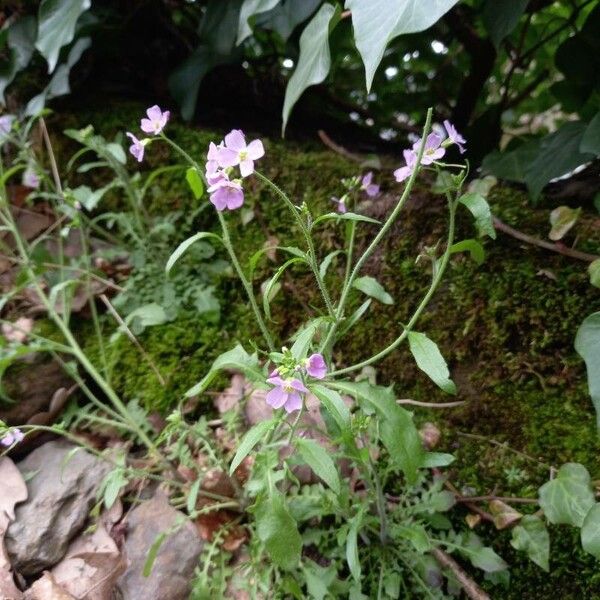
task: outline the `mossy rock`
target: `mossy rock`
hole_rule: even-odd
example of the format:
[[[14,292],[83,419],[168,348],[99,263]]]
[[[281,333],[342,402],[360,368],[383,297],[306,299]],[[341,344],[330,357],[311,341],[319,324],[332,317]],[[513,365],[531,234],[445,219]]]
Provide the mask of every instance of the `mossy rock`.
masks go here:
[[[464,405],[450,410],[417,409],[417,419],[437,421],[444,433],[442,448],[454,451],[458,459],[450,477],[458,487],[470,487],[478,494],[532,495],[548,477],[548,465],[558,466],[567,461],[581,461],[595,477],[600,477],[599,444],[594,412],[587,390],[584,366],[572,347],[577,327],[588,314],[600,308],[600,293],[589,285],[584,263],[499,235],[497,240],[485,240],[486,261],[479,267],[463,255],[453,258],[444,283],[416,328],[436,341],[447,359]],[[111,349],[112,382],[125,399],[137,398],[149,408],[167,409],[181,399],[182,393],[203,376],[218,353],[258,336],[250,310],[239,286],[227,277],[220,288],[221,320],[216,324],[191,316],[145,331],[139,340],[168,380],[163,389],[135,348],[124,338]],[[392,307],[374,303],[370,312],[333,354],[339,366],[362,360],[394,339],[428,286],[430,273],[425,263],[414,261],[419,253],[445,236],[446,217],[442,201],[420,188],[377,254],[368,262],[367,271],[378,277],[396,301]],[[596,560],[579,550],[575,531],[557,527],[552,533],[552,571],[548,576],[509,547],[507,534],[486,533],[514,565],[510,590],[491,589],[495,598],[546,598],[558,591],[565,598],[600,598]],[[356,165],[327,151],[299,148],[280,141],[266,140],[266,156],[258,165],[299,204],[304,200],[315,214],[330,210],[330,195],[339,194],[339,179],[356,173]],[[254,210],[254,218],[244,226],[239,212],[227,214],[236,251],[244,263],[268,240],[301,245],[300,235],[282,204],[257,181],[248,181],[246,207]],[[282,344],[301,322],[301,309],[313,315],[323,305],[305,271],[293,270],[283,281],[283,289],[273,303],[273,319]],[[377,366],[380,383],[394,383],[399,396],[430,402],[449,400],[416,367],[407,349],[402,347]],[[541,238],[547,236],[549,210],[533,208],[523,190],[499,186],[493,190],[489,200],[496,215],[510,225]],[[181,175],[171,173],[158,177],[150,208],[155,214],[185,208],[191,196]],[[77,114],[77,126],[93,123],[105,135],[123,129],[136,130],[141,107],[127,105],[107,122],[101,113]],[[174,139],[202,163],[208,142],[223,135],[197,131],[174,122],[168,126]],[[600,254],[597,216],[583,215],[577,229],[580,250]],[[373,216],[384,216],[397,196],[395,185],[387,174],[383,178],[384,196],[364,209]],[[322,257],[340,246],[341,228],[325,226],[320,230],[318,251]],[[167,147],[152,146],[147,151],[146,169],[173,162],[176,158]],[[459,218],[458,240],[475,236],[470,215],[464,213]],[[273,272],[273,263],[263,256],[255,274],[256,287]],[[343,264],[339,263],[327,274],[331,289],[337,289]],[[216,228],[208,210],[196,223],[198,230]],[[358,291],[351,301],[355,307],[361,300]],[[359,236],[358,253],[364,245],[364,237]]]

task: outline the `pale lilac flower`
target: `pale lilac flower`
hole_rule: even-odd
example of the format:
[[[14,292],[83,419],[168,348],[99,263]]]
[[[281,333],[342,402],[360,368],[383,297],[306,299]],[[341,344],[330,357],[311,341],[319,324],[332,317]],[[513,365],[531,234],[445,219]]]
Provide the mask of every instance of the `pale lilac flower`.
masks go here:
[[[14,120],[15,120],[15,116],[8,114],[0,116],[0,144],[2,144],[10,134]]]
[[[158,105],[155,105],[147,109],[146,113],[148,118],[142,118],[140,125],[143,132],[150,134],[157,135],[161,133],[169,120],[170,115],[170,111],[162,111]]]
[[[445,153],[445,149],[441,147],[442,140],[441,136],[435,133],[430,133],[427,137],[423,154],[421,161],[422,166],[431,164],[435,161],[441,159]],[[417,156],[421,146],[422,140],[418,140],[413,146],[413,150]]]
[[[144,151],[145,147],[142,141],[137,138],[136,136],[129,132],[125,134],[132,140],[132,144],[129,148],[129,151],[134,157],[138,162],[142,162],[144,157]]]
[[[347,208],[345,202],[346,197],[345,196],[341,197],[343,198],[331,197],[331,201],[332,201],[338,204],[336,209],[339,213],[343,213],[342,214],[347,212]]]
[[[22,184],[27,187],[33,189],[37,189],[40,184],[40,178],[35,170],[32,165],[28,165],[28,166],[23,173],[22,180]]]
[[[308,357],[305,362],[306,372],[312,377],[316,379],[322,379],[326,376],[327,372],[327,366],[324,359],[322,355],[318,353],[315,353]]]
[[[443,124],[445,128],[448,135],[448,139],[453,143],[457,145],[461,154],[465,152],[466,150],[462,144],[466,144],[466,140],[462,136],[451,123],[446,119]]]
[[[370,197],[375,197],[379,194],[380,188],[379,184],[372,183],[373,173],[370,171],[362,177],[360,190],[366,193]]]
[[[244,201],[244,193],[241,184],[236,180],[231,181],[225,172],[219,171],[220,179],[213,184],[208,189],[211,203],[215,206],[217,210],[222,211],[226,209],[233,210],[241,207]]]
[[[241,176],[245,177],[254,172],[254,161],[262,157],[265,152],[261,140],[254,140],[247,144],[242,130],[233,130],[224,138],[224,146],[219,149],[218,154],[218,159],[220,167],[231,167],[239,165]]]
[[[8,431],[0,440],[0,444],[6,447],[10,447],[14,444],[21,442],[24,438],[24,435],[19,428],[13,428]]]
[[[409,178],[412,174],[415,168],[417,160],[417,154],[412,150],[404,150],[403,153],[406,164],[406,166],[399,168],[393,172],[397,182],[402,182]]]
[[[288,414],[302,408],[302,393],[308,393],[307,389],[300,380],[295,378],[283,379],[278,376],[267,378],[267,382],[275,387],[268,392],[266,398],[266,402],[273,408],[278,409],[283,407]]]
[[[32,331],[34,322],[33,319],[25,317],[21,317],[14,322],[14,324],[10,323],[2,323],[1,329],[3,334],[7,341],[11,342],[24,343],[28,336],[28,334]]]

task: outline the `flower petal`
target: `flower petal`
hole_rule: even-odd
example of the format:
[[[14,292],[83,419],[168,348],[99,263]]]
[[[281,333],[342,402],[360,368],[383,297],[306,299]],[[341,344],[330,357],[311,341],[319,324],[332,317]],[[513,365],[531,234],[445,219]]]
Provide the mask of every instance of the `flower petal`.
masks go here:
[[[154,105],[147,109],[146,113],[148,117],[149,120],[156,121],[160,120],[163,114],[162,111],[158,105]]]
[[[285,383],[287,383],[294,389],[300,392],[306,393],[309,391],[299,379],[292,379],[289,381]]]
[[[218,156],[218,162],[221,167],[230,167],[235,166],[240,163],[239,153],[229,148],[222,147],[224,148],[219,149]]]
[[[302,399],[299,393],[291,393],[286,396],[288,396],[284,406],[285,411],[289,413],[302,409]]]
[[[266,398],[266,402],[271,406],[276,409],[281,408],[288,400],[288,394],[280,387],[275,387],[267,393]]]
[[[257,139],[250,142],[246,149],[248,157],[254,160],[256,160],[264,156],[265,152],[263,144],[261,140]]]
[[[248,159],[241,161],[239,165],[240,169],[240,173],[242,177],[244,177],[248,176],[254,172],[254,164],[253,160],[249,159]]]
[[[246,144],[245,137],[242,131],[234,129],[230,133],[225,136],[225,143],[226,147],[239,153],[242,150],[246,149]]]

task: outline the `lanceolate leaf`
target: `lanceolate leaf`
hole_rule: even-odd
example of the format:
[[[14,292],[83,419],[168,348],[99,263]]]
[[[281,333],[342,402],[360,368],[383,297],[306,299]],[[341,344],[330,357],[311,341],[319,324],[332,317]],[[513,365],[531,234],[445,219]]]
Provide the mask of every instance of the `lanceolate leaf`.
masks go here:
[[[387,293],[381,284],[377,280],[370,276],[363,276],[355,280],[351,286],[355,288],[385,304],[392,305],[394,301],[391,295]]]
[[[194,243],[202,239],[211,238],[221,241],[221,238],[216,234],[208,232],[198,232],[181,243],[171,255],[166,263],[165,270],[168,275],[176,263]]]
[[[526,552],[527,557],[547,572],[549,571],[549,555],[550,545],[549,534],[543,521],[537,517],[531,515],[527,515],[522,518],[520,523],[512,530],[512,537],[511,544],[515,549]]]
[[[542,486],[539,491],[539,497],[540,505],[543,510],[548,521],[555,524],[566,524],[581,527],[588,512],[595,503],[594,493],[592,489],[590,475],[583,465],[576,463],[568,463],[560,467],[555,478]]]
[[[300,437],[295,440],[295,444],[302,458],[314,472],[317,476],[321,478],[336,494],[340,494],[340,482],[336,467],[332,459],[326,450],[314,440],[301,438]]]
[[[234,472],[244,459],[252,450],[271,428],[275,423],[271,420],[267,421],[262,421],[258,423],[249,430],[242,439],[230,466],[229,474],[233,474]]]
[[[596,411],[597,426],[600,428],[600,327],[600,312],[596,312],[587,317],[580,326],[575,339],[575,349],[584,360],[586,364],[587,370],[589,392]]]
[[[42,0],[38,14],[38,35],[36,43],[36,47],[47,60],[50,74],[54,71],[58,60],[60,49],[71,42],[74,37],[76,24],[81,14],[91,7],[91,0]]]
[[[387,46],[392,39],[403,34],[419,32],[428,28],[443,16],[459,0],[346,0],[346,8],[351,10],[356,45],[364,63],[366,76],[366,88],[370,90],[375,72],[380,63]]]
[[[336,422],[341,431],[347,431],[350,426],[350,412],[339,393],[324,386],[319,384],[313,384],[310,388],[311,390]]]
[[[313,17],[304,30],[300,38],[300,53],[296,69],[289,81],[286,89],[282,116],[283,120],[282,133],[284,134],[291,110],[301,95],[307,87],[320,83],[326,78],[329,72],[331,61],[328,38],[330,30],[339,20],[339,9],[325,2]]]
[[[414,332],[408,334],[409,345],[418,367],[426,373],[441,389],[450,394],[456,394],[456,387],[453,381],[449,377],[449,371],[446,362],[435,343],[422,333]]]

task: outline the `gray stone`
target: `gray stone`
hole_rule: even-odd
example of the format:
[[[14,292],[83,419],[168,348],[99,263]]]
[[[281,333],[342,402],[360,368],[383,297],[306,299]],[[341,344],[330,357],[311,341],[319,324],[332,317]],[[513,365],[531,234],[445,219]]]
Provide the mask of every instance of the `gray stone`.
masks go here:
[[[47,443],[35,450],[17,466],[26,479],[29,496],[28,500],[16,507],[16,518],[9,526],[5,539],[6,548],[14,569],[24,575],[33,575],[51,567],[62,559],[72,538],[82,529],[88,517],[89,511],[95,502],[98,489],[104,477],[111,469],[110,464],[81,449],[69,456],[75,446],[62,440]]]
[[[200,556],[203,544],[195,527],[187,520],[183,514],[169,505],[165,497],[159,491],[152,499],[142,503],[131,512],[127,519],[127,532],[124,550],[128,563],[128,568],[118,582],[118,587],[124,600],[188,600],[191,581]],[[160,546],[149,576],[144,578],[143,571],[150,549],[160,535],[166,532],[167,536]]]

